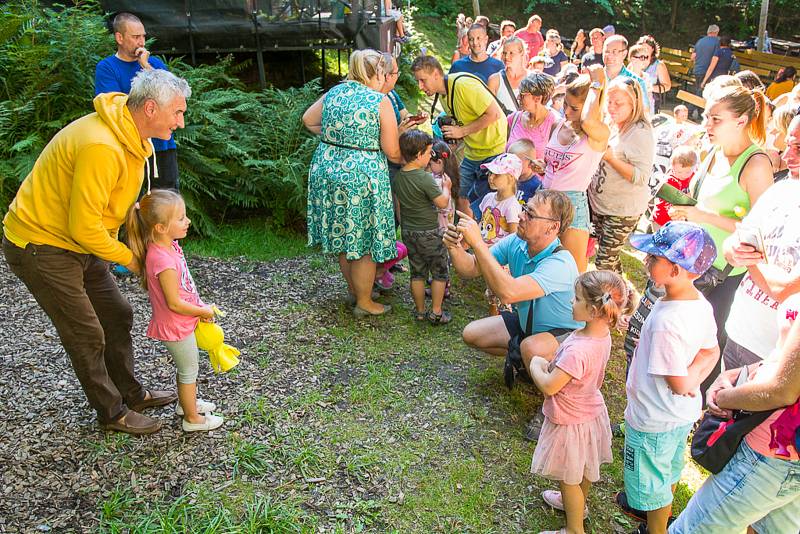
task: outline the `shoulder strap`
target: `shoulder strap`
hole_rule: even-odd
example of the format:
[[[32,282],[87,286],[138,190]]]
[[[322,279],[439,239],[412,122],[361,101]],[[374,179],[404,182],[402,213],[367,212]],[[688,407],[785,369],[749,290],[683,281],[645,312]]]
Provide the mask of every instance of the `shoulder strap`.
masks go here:
[[[457,120],[454,104],[455,88],[457,81],[465,77],[468,77],[473,79],[480,83],[483,87],[494,99],[505,114],[510,114],[501,101],[491,91],[483,80],[479,77],[470,73],[464,72],[460,72],[452,77],[453,80],[451,88],[448,88],[448,101],[452,116]],[[447,84],[447,77],[444,82]]]
[[[754,144],[749,147],[739,156],[731,167],[731,175],[734,176],[738,184],[740,179],[741,173],[744,168],[753,156],[757,154],[764,153],[762,149],[757,145]]]
[[[531,299],[530,304],[526,325],[524,332],[526,336],[530,335],[532,328],[532,319],[533,315],[534,303],[535,299]],[[548,257],[553,255],[559,252],[566,250],[562,245],[558,245],[558,246],[554,248],[550,255]]]
[[[507,77],[505,68],[500,72],[502,80],[509,95],[510,99],[514,105],[514,110],[518,112],[519,108],[518,101],[514,95],[514,91]]]
[[[512,132],[518,123],[521,117],[524,113],[524,111],[518,111],[514,113],[512,120],[512,124],[509,130],[509,136],[510,138]]]
[[[712,149],[706,157],[702,164],[700,171],[697,176],[691,196],[696,200],[697,199],[703,183],[709,171],[711,165],[714,159],[718,147],[713,147]]]

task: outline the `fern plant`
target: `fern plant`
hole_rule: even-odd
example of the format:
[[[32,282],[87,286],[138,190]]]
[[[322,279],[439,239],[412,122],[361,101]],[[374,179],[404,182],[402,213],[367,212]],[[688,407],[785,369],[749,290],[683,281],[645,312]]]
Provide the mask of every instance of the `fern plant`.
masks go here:
[[[192,67],[178,60],[170,61],[170,70],[187,79],[193,91],[186,115],[186,128],[176,132],[182,193],[197,231],[204,234],[213,233],[216,224],[231,216],[266,216],[279,226],[296,226],[305,219],[306,173],[317,142],[303,130],[301,115],[319,95],[320,87],[317,79],[303,87],[285,90],[248,91],[236,75],[247,63],[235,65],[231,57],[220,60],[217,64]],[[56,132],[73,120],[93,111],[94,71],[97,62],[114,52],[114,45],[104,25],[101,9],[95,1],[88,1],[58,11],[40,8],[34,0],[13,0],[0,7],[0,110],[0,216],[4,213],[11,199],[46,144]]]

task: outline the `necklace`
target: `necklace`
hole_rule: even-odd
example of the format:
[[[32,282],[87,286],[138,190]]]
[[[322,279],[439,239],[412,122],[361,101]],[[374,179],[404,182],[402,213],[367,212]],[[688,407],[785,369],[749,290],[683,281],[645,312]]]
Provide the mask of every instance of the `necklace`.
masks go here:
[[[529,129],[535,128],[543,123],[547,116],[547,109],[541,106],[542,111],[540,118],[529,112],[525,112],[529,115],[525,126]]]

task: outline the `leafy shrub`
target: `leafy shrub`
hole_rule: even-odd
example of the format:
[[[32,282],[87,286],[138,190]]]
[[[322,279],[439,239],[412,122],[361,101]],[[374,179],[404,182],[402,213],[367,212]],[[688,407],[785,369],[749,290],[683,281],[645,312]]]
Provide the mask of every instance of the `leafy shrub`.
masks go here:
[[[0,71],[0,212],[4,213],[22,179],[29,173],[40,152],[55,133],[73,120],[93,110],[92,104],[94,71],[96,62],[114,52],[113,41],[109,39],[97,7],[89,3],[61,11],[41,10],[30,1],[14,1],[0,6]]]
[[[213,232],[213,222],[224,219],[232,209],[235,215],[256,211],[269,216],[278,226],[294,226],[305,214],[307,170],[317,141],[305,132],[301,120],[302,114],[320,94],[319,82],[315,80],[303,87],[284,90],[270,89],[260,92],[247,92],[233,74],[232,60],[228,58],[215,65],[193,68],[177,61],[170,64],[173,71],[186,78],[193,90],[187,111],[185,129],[176,131],[182,192],[201,233]]]
[[[192,67],[178,60],[172,61],[169,68],[189,82],[193,90],[186,115],[187,128],[176,132],[183,195],[198,231],[205,234],[213,233],[215,224],[230,215],[266,215],[278,226],[295,226],[304,219],[306,196],[306,172],[317,141],[305,132],[301,120],[302,113],[319,96],[320,88],[316,80],[301,88],[285,90],[269,89],[259,92],[248,91],[234,75],[243,65],[235,66],[230,57],[212,65]],[[53,135],[71,121],[92,111],[94,72],[96,62],[114,52],[113,41],[106,30],[100,8],[95,2],[87,2],[57,11],[39,8],[32,0],[15,0],[0,7],[0,112],[0,215],[4,212],[22,180],[30,172],[37,157]]]

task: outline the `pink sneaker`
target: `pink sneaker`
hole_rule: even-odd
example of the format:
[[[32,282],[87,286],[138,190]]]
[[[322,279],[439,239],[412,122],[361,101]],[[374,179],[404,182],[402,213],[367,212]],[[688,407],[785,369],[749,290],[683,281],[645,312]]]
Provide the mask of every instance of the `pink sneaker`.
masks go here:
[[[392,289],[393,284],[394,280],[394,276],[390,270],[386,270],[383,275],[375,279],[375,284],[380,290],[387,291]]]
[[[544,490],[541,495],[546,504],[557,510],[564,511],[564,506],[561,492],[554,490]],[[586,506],[584,510],[584,518],[588,517],[588,506]]]

